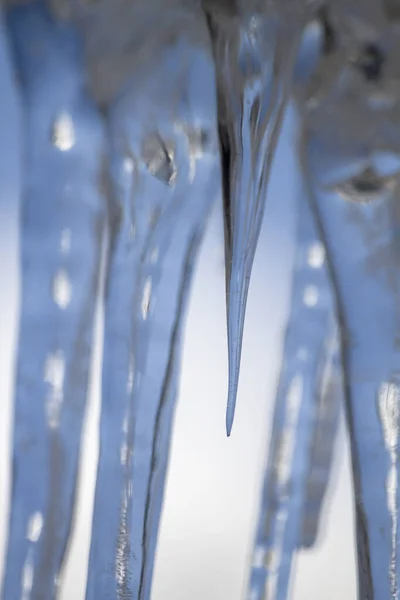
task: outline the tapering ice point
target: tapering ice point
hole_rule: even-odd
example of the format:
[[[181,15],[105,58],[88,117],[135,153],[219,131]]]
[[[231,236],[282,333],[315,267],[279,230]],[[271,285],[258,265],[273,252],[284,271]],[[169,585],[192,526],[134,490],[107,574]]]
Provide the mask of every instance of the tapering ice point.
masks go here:
[[[234,419],[240,372],[240,368],[244,327],[247,301],[251,268],[251,264],[241,260],[232,262],[231,276],[227,288],[227,319],[228,341],[228,396],[226,416],[226,426],[227,436],[230,437]],[[234,247],[233,255],[245,256],[245,249]]]
[[[251,273],[265,207],[267,183],[289,93],[294,61],[303,28],[303,17],[293,24],[287,24],[286,10],[281,11],[281,4],[267,3],[262,9],[258,3],[239,2],[240,9],[236,15],[225,15],[223,20],[215,7],[210,7],[212,34],[220,95],[220,113],[224,175],[224,181],[229,181],[229,185],[224,189],[225,210],[228,334],[229,374],[228,403],[226,417],[227,435],[231,433],[237,394],[246,303]]]

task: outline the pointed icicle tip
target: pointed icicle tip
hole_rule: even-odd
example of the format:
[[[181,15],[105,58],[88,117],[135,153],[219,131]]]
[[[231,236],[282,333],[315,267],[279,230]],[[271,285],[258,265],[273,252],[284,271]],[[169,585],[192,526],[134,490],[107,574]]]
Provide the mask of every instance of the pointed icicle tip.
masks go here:
[[[229,384],[227,404],[226,415],[226,431],[227,437],[230,437],[232,430],[235,414],[237,395],[238,385],[238,381],[239,377],[237,376],[234,378],[229,377]],[[238,369],[240,365],[239,363]]]
[[[241,248],[235,248],[235,255],[239,256],[241,260],[230,262],[231,268],[230,276],[227,280],[227,321],[228,343],[228,366],[229,370],[228,385],[228,395],[226,417],[226,428],[228,437],[230,436],[234,419],[239,381],[242,349],[242,344],[250,277],[252,262],[249,263],[245,260],[246,254]]]
[[[246,306],[250,277],[263,218],[269,174],[289,95],[293,66],[303,27],[302,21],[292,27],[287,24],[285,16],[274,6],[257,13],[257,19],[252,18],[254,13],[246,9],[240,19],[234,19],[223,26],[219,20],[215,18],[212,32],[220,101],[220,132],[223,178],[223,190],[225,233],[225,250],[229,369],[229,386],[226,425],[228,437],[231,432],[234,416],[238,384]]]
[[[228,438],[230,437],[232,429],[233,423],[233,414],[230,414],[229,410],[227,410],[226,415],[226,433]]]

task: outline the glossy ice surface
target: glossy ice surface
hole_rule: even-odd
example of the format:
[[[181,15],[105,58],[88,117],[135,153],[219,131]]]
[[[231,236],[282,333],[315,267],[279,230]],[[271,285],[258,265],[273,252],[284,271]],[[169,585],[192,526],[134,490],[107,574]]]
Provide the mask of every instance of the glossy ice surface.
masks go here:
[[[230,435],[233,423],[238,384],[244,323],[251,272],[264,211],[268,178],[285,108],[289,97],[292,71],[302,32],[308,13],[308,5],[304,2],[298,3],[293,11],[288,10],[289,1],[280,3],[239,2],[233,11],[220,11],[218,3],[209,5],[209,16],[216,64],[219,101],[219,124],[221,140],[221,157],[223,168],[223,195],[225,222],[225,249],[229,374],[228,404],[226,419],[227,434]]]
[[[81,428],[85,407],[94,312],[97,295],[101,246],[104,229],[106,208],[103,186],[103,171],[106,148],[104,127],[98,112],[85,90],[81,46],[75,32],[68,26],[55,25],[41,6],[10,12],[7,21],[16,72],[20,84],[24,115],[24,178],[21,214],[21,255],[22,301],[14,417],[13,488],[6,570],[2,592],[4,598],[52,598],[57,591],[60,571],[68,539],[73,513]]]
[[[5,20],[23,114],[23,187],[20,230],[22,299],[15,393],[12,506],[2,599],[50,600],[58,595],[73,521],[77,469],[90,366],[93,320],[98,299],[104,303],[104,344],[99,455],[86,600],[149,600],[179,374],[181,343],[193,267],[213,201],[222,196],[224,211],[229,378],[226,429],[230,435],[235,409],[248,290],[267,195],[268,179],[286,105],[293,91],[300,119],[299,152],[303,181],[297,232],[298,259],[294,268],[291,303],[248,593],[249,600],[283,600],[287,597],[294,552],[314,543],[330,467],[340,401],[344,397],[353,459],[359,569],[359,599],[399,600],[399,423],[400,417],[399,158],[400,30],[397,4],[389,0],[182,1],[101,0],[95,3],[69,0],[6,2]],[[102,267],[105,274],[105,291],[98,286]]]
[[[310,194],[328,252],[340,314],[349,430],[351,439],[356,497],[357,537],[360,598],[397,598],[400,570],[398,555],[398,473],[399,383],[399,297],[398,193],[399,144],[396,94],[400,80],[399,64],[396,58],[400,39],[396,23],[389,20],[383,5],[370,10],[355,4],[351,21],[337,6],[325,15],[330,28],[330,38],[308,79],[298,82],[297,97],[303,121],[301,156],[312,190]]]

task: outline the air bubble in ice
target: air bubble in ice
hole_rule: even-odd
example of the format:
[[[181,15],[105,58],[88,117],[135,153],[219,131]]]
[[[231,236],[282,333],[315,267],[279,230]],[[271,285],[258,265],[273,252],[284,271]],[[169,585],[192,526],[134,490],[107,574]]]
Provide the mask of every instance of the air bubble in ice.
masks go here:
[[[60,151],[65,152],[71,150],[76,142],[75,126],[72,118],[70,114],[66,112],[62,112],[56,119],[52,128],[52,142]]]
[[[305,288],[303,295],[303,301],[305,305],[311,308],[316,306],[318,302],[319,296],[318,290],[315,286],[311,285],[310,285]]]
[[[61,309],[65,310],[69,305],[71,301],[72,293],[72,288],[68,273],[65,269],[60,269],[56,274],[53,281],[53,298],[55,302]]]

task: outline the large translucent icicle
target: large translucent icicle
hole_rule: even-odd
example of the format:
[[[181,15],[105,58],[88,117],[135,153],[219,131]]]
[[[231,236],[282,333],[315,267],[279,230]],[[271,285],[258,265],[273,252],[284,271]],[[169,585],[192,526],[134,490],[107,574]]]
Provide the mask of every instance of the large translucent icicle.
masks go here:
[[[221,2],[205,3],[210,16],[209,21],[212,34],[217,71],[219,98],[219,117],[224,176],[225,251],[229,374],[228,402],[226,420],[227,434],[230,435],[233,422],[238,383],[245,313],[251,271],[263,216],[268,178],[290,88],[292,70],[305,20],[309,10],[306,2],[250,2],[243,0],[224,8]]]
[[[314,458],[313,453],[316,431],[319,426],[316,409],[323,402],[338,404],[341,395],[326,397],[327,389],[336,372],[333,366],[337,351],[337,340],[330,282],[325,266],[325,250],[319,239],[308,204],[307,190],[303,190],[300,203],[296,250],[296,260],[293,278],[291,307],[284,348],[283,364],[278,389],[272,431],[254,550],[248,594],[249,600],[287,600],[293,555],[302,542],[303,536],[305,502],[308,496],[307,479]],[[320,497],[323,491],[319,489],[312,499],[316,501],[315,512],[309,509],[313,521],[318,519]],[[331,443],[324,451],[332,451]],[[329,461],[322,466],[329,469]],[[328,476],[324,473],[325,482]]]
[[[390,598],[399,599],[400,563],[398,552],[400,495],[398,489],[399,416],[400,388],[399,374],[400,354],[400,248],[398,234],[400,223],[399,200],[400,131],[397,105],[400,74],[398,59],[400,40],[396,24],[385,23],[384,17],[371,19],[378,3],[365,2],[363,7],[358,6],[344,32],[337,24],[345,21],[343,14],[332,12],[332,43],[325,51],[310,79],[298,87],[297,96],[304,125],[302,153],[305,167],[308,171],[321,231],[324,236],[336,288],[341,320],[348,423],[350,435],[355,491],[360,600]]]
[[[22,301],[14,412],[12,495],[6,567],[2,593],[2,599],[51,600],[57,595],[60,572],[69,536],[73,511],[82,420],[84,415],[91,350],[92,332],[98,283],[99,260],[105,212],[101,186],[104,151],[104,134],[98,114],[85,93],[82,51],[74,33],[68,26],[54,22],[43,3],[33,2],[7,12],[6,20],[22,102],[24,156],[21,219],[21,249]]]
[[[116,216],[112,230],[111,250],[106,303],[100,453],[86,600],[149,599],[157,535],[168,459],[171,430],[178,383],[182,333],[193,266],[210,208],[220,191],[220,165],[218,151],[215,76],[207,29],[201,12],[182,10],[172,19],[165,8],[163,36],[169,43],[157,45],[160,39],[150,36],[152,22],[160,23],[159,7],[153,5],[146,12],[147,20],[142,20],[133,12],[131,16],[131,36],[147,26],[147,35],[141,31],[143,42],[155,48],[144,47],[151,59],[138,64],[132,59],[128,85],[112,103],[109,112],[114,193],[113,210]]]

